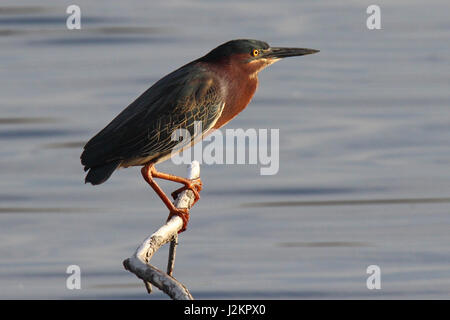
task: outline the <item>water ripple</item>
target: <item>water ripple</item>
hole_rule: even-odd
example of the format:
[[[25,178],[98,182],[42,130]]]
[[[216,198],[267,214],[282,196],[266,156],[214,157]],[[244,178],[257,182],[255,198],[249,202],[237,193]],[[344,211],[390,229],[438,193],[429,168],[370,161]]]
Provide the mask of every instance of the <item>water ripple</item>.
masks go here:
[[[54,118],[48,117],[3,117],[5,118],[0,118],[0,125],[17,124],[28,124],[47,123],[57,123],[61,121],[61,119]]]
[[[450,203],[450,198],[406,198],[404,199],[372,199],[350,200],[335,200],[313,201],[283,201],[265,202],[261,202],[247,203],[241,204],[241,207],[284,207],[307,206],[338,206],[361,205],[374,205],[397,204],[419,204],[442,203]]]
[[[363,242],[345,241],[334,241],[332,242],[281,242],[276,244],[277,246],[282,247],[288,248],[299,247],[315,247],[313,248],[322,247],[366,247],[373,246],[368,243]]]
[[[86,143],[86,141],[73,141],[71,142],[51,143],[42,145],[41,147],[47,149],[63,149],[70,148],[79,149],[83,148]]]
[[[1,214],[22,213],[84,213],[96,211],[100,211],[98,209],[92,208],[84,208],[66,207],[62,208],[54,207],[44,208],[46,207],[0,207],[0,212]]]
[[[38,138],[58,136],[65,136],[75,134],[79,135],[83,133],[83,132],[71,130],[59,129],[16,129],[14,130],[4,130],[0,131],[0,139],[11,139],[34,138]]]

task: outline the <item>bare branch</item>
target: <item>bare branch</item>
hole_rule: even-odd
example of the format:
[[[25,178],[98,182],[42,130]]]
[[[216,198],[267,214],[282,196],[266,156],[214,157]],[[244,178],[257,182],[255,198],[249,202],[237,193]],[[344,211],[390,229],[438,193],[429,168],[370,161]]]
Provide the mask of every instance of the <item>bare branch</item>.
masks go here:
[[[178,244],[178,236],[174,236],[176,237],[170,242],[169,255],[167,269],[167,274],[172,277],[175,262],[176,252],[176,247]]]
[[[146,283],[147,291],[151,292],[151,283],[174,299],[178,300],[192,300],[193,298],[185,286],[170,275],[172,273],[175,256],[175,245],[170,253],[168,267],[169,275],[149,264],[152,257],[161,246],[171,241],[178,241],[178,232],[183,226],[183,221],[179,216],[174,216],[154,233],[145,239],[141,245],[137,249],[133,256],[123,261],[125,269],[133,273]],[[186,208],[190,209],[195,199],[194,193],[190,190],[185,190],[179,194],[174,203],[177,208]],[[188,179],[197,179],[200,175],[200,167],[198,161],[193,161],[188,168]]]

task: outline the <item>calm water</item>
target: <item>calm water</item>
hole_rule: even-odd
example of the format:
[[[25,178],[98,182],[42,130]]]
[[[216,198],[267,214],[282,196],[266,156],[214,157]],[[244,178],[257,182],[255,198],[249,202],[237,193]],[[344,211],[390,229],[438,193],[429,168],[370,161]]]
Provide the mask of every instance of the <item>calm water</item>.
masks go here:
[[[252,103],[228,128],[280,128],[280,172],[275,176],[260,176],[258,165],[202,165],[202,178],[205,185],[201,200],[192,211],[189,230],[181,236],[174,276],[187,285],[195,298],[285,298],[289,299],[310,298],[450,298],[450,26],[448,1],[378,1],[382,11],[382,30],[370,31],[365,27],[367,1],[288,1],[275,5],[270,1],[221,1],[164,1],[159,4],[137,1],[76,1],[82,11],[82,31],[68,31],[65,26],[67,1],[8,1],[0,5],[0,298],[166,298],[160,292],[148,297],[140,281],[122,268],[122,260],[130,256],[141,241],[163,223],[167,214],[162,204],[144,183],[137,168],[118,171],[105,185],[94,187],[83,184],[84,174],[79,161],[82,145],[143,91],[162,76],[229,39],[247,37],[265,40],[274,45],[319,48],[320,54],[281,61],[260,74],[260,87]],[[66,290],[66,267],[75,263],[82,269],[82,290]],[[366,289],[366,267],[377,264],[381,269],[381,290]],[[168,162],[158,168],[184,176],[185,168]],[[156,266],[165,267],[166,250],[162,250],[152,261]],[[169,190],[176,186],[163,184]]]

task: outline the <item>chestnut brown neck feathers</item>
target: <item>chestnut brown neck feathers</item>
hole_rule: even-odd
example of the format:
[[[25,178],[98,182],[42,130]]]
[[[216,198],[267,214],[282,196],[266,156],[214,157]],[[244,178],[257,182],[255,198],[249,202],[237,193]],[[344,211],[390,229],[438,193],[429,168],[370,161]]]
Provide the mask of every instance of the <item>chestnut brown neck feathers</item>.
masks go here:
[[[260,70],[264,68],[267,64],[263,61],[249,63],[243,62],[249,57],[243,53],[242,55],[235,55],[232,57],[221,61],[210,63],[209,68],[214,70],[223,83],[226,91],[226,97],[224,110],[214,126],[214,129],[218,129],[230,121],[244,109],[250,102],[257,88],[258,83],[258,79],[257,75]]]

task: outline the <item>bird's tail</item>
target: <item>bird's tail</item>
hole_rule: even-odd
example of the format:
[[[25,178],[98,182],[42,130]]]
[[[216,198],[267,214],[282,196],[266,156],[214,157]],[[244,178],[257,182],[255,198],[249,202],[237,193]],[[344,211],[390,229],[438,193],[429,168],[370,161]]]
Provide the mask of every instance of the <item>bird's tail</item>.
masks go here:
[[[89,167],[89,171],[85,179],[85,183],[90,183],[93,185],[97,185],[102,183],[106,181],[119,166],[120,166],[121,162],[120,160],[116,160],[103,165],[90,168]]]

